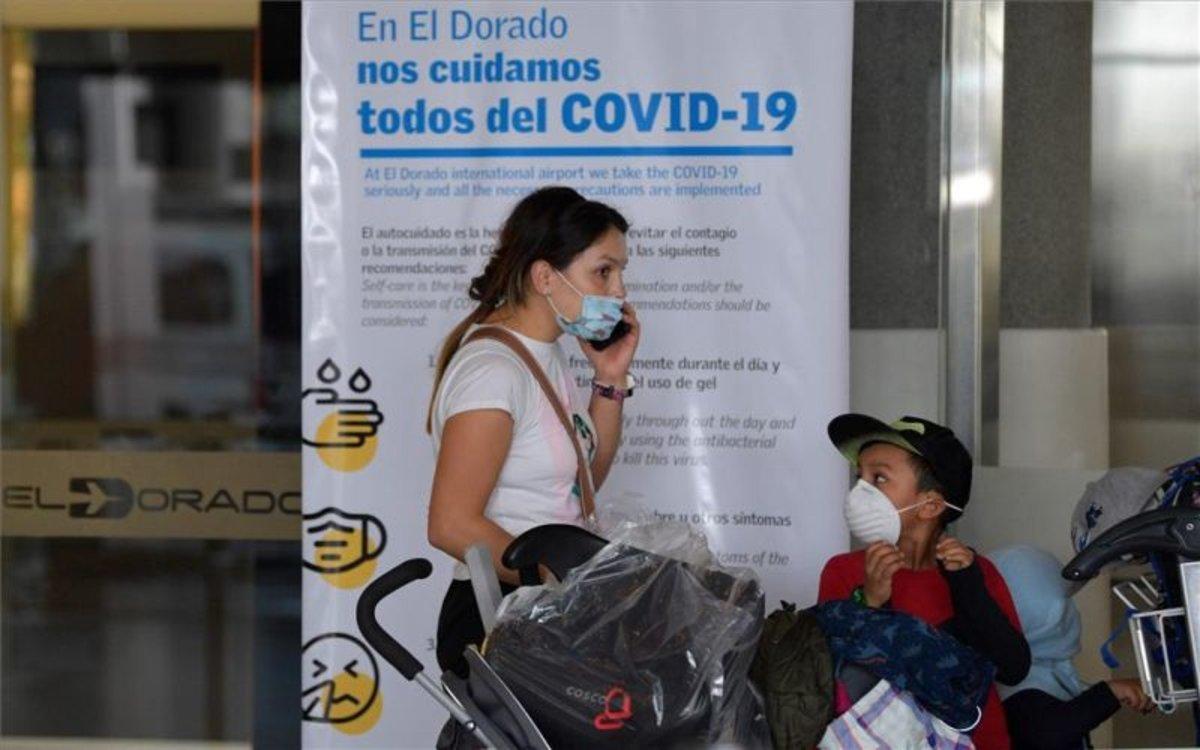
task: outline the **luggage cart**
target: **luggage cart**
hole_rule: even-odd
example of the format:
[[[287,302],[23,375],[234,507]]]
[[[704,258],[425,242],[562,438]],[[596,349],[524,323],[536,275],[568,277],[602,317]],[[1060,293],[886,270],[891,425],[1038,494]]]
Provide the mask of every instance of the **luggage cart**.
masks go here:
[[[1196,704],[1200,699],[1200,596],[1200,509],[1188,507],[1170,507],[1144,512],[1119,523],[1094,540],[1063,568],[1063,578],[1081,583],[1094,578],[1105,565],[1121,559],[1133,560],[1154,553],[1174,557],[1178,562],[1178,580],[1161,580],[1145,576],[1115,584],[1112,592],[1125,605],[1135,658],[1143,690],[1162,711],[1169,714],[1182,704]]]

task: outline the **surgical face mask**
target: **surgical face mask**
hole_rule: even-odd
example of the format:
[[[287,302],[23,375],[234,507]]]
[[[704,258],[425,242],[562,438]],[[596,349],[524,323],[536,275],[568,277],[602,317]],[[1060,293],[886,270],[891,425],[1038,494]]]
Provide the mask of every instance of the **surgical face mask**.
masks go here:
[[[854,536],[863,542],[869,544],[881,541],[894,545],[899,541],[901,529],[901,513],[923,505],[933,500],[920,501],[902,509],[897,509],[880,489],[860,478],[849,492],[846,499],[844,510],[848,528]],[[946,503],[947,507],[958,510],[957,506]]]
[[[613,330],[622,317],[623,300],[617,297],[582,294],[562,273],[555,270],[563,280],[582,299],[581,314],[573,321],[567,320],[558,310],[548,292],[546,298],[555,314],[558,325],[567,334],[594,341],[604,340],[610,336]]]

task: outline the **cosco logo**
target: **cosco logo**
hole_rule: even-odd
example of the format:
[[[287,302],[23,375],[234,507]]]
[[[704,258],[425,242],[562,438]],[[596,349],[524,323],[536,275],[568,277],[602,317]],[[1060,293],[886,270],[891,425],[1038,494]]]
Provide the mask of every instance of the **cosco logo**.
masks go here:
[[[586,691],[576,687],[571,686],[566,688],[566,694],[570,697],[574,699],[598,705],[603,705],[605,701],[605,696],[599,693]]]

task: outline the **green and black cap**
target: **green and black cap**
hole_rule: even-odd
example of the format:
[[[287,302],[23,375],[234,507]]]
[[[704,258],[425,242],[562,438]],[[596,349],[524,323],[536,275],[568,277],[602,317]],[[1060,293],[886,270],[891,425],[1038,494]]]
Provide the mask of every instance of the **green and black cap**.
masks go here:
[[[829,423],[827,432],[832,442],[857,470],[859,454],[865,445],[876,442],[890,443],[921,457],[929,464],[934,477],[946,492],[945,501],[963,510],[969,500],[972,480],[973,462],[968,450],[951,430],[943,426],[919,417],[907,416],[888,424],[867,415],[850,413],[838,416]],[[951,508],[946,520],[953,521],[961,514]]]

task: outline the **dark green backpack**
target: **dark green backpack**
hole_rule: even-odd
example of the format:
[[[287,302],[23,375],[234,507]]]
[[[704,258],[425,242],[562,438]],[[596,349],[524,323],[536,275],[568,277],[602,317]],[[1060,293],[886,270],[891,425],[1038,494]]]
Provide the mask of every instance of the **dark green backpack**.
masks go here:
[[[825,637],[816,619],[808,612],[796,610],[794,604],[782,602],[782,607],[768,615],[749,675],[763,695],[767,720],[775,750],[795,750],[815,747],[833,718],[835,691],[832,657]]]

